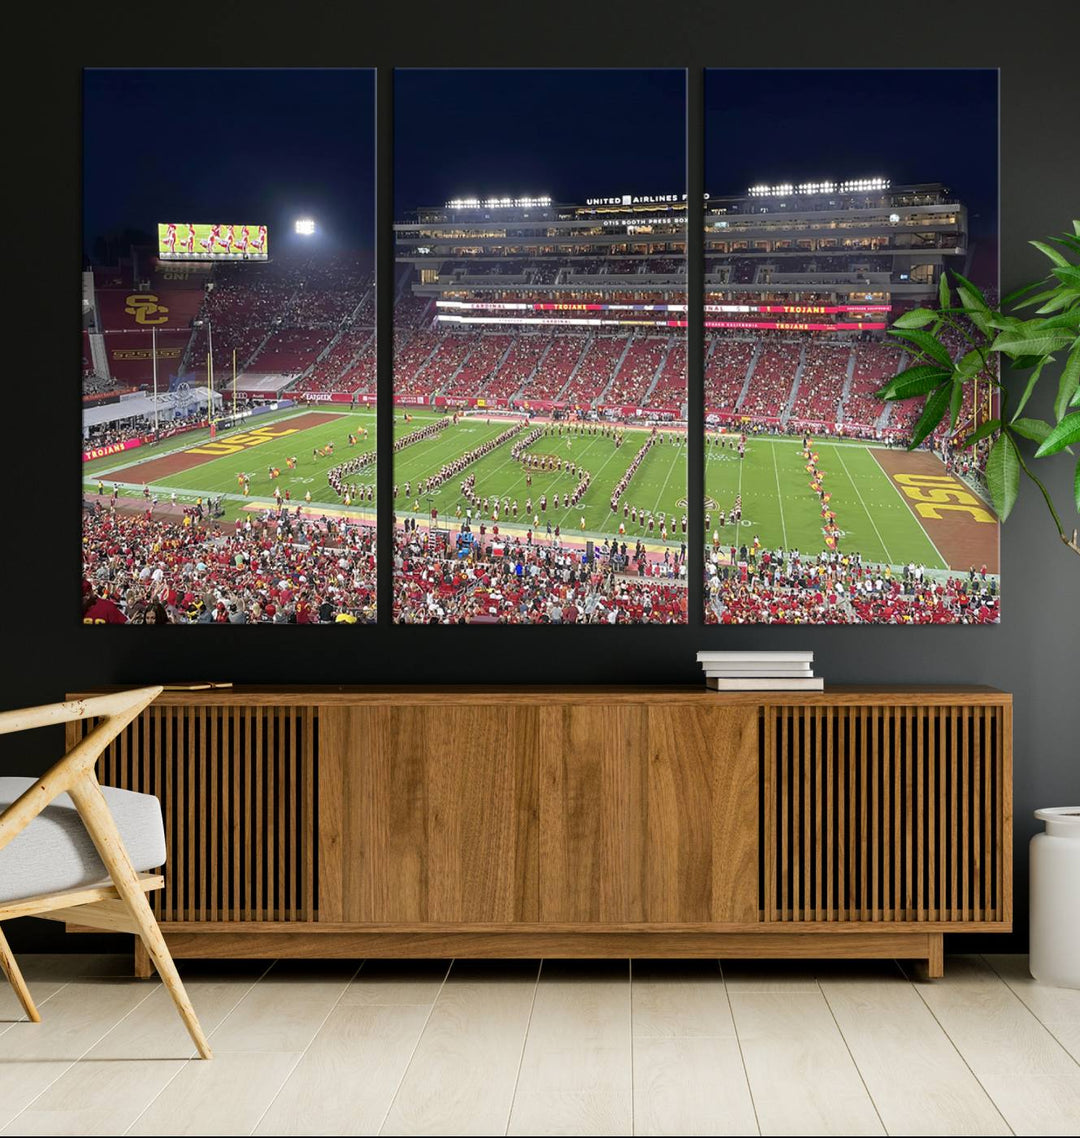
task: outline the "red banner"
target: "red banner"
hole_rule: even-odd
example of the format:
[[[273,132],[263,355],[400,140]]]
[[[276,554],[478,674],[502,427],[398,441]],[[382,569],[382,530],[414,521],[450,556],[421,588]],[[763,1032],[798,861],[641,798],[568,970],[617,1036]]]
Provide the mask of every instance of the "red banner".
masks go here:
[[[143,436],[125,440],[84,451],[82,458],[83,462],[87,462],[138,447],[144,444],[153,441],[152,436]]]

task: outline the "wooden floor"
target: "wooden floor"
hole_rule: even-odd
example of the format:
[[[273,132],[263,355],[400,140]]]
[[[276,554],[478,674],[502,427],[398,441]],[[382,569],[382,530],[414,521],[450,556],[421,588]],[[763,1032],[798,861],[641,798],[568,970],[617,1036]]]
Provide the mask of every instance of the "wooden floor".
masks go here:
[[[898,1134],[1074,1134],[1080,1131],[1080,991],[1045,988],[1030,980],[1023,956],[949,957],[943,981],[921,982],[892,962],[809,964],[687,962],[445,961],[341,963],[185,962],[180,967],[217,1057],[211,1063],[191,1060],[192,1047],[160,983],[131,980],[129,959],[104,956],[28,956],[21,960],[44,1020],[39,1026],[21,1020],[13,995],[0,983],[0,1134],[650,1134]]]

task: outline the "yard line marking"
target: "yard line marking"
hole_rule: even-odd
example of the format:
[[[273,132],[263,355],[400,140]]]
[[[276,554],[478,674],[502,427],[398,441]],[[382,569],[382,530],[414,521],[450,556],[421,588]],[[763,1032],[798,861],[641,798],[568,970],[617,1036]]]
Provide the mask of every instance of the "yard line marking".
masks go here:
[[[783,549],[788,550],[788,542],[783,507],[783,495],[780,482],[775,447],[770,444],[773,461],[775,478],[777,488],[783,539]],[[742,473],[740,468],[740,495],[741,493],[741,485]]]
[[[856,482],[852,477],[838,448],[836,452],[842,466],[868,518],[885,554],[887,564],[894,564],[893,560],[886,544],[865,502]]]

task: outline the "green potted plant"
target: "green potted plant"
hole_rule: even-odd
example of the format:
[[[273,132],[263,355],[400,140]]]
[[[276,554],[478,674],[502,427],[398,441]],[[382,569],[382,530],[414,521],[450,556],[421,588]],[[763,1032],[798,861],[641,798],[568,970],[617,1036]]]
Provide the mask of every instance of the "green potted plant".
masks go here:
[[[1076,526],[1066,527],[1049,492],[1018,445],[1018,437],[1036,443],[1035,460],[1065,454],[1075,462],[1071,444],[1080,443],[1080,301],[1080,263],[1073,258],[1080,253],[1080,220],[1073,220],[1073,232],[1031,243],[1051,262],[1048,276],[1005,297],[996,310],[977,287],[957,273],[941,273],[937,308],[914,308],[895,320],[889,333],[905,341],[914,363],[878,390],[877,397],[889,401],[923,397],[923,407],[908,447],[915,450],[949,415],[949,431],[955,431],[968,385],[983,382],[998,391],[997,410],[959,443],[970,449],[985,439],[994,438],[986,463],[987,485],[1000,520],[1005,521],[1014,506],[1022,473],[1040,490],[1063,542],[1080,556]],[[1053,422],[1024,415],[1027,404],[1049,365],[1064,359],[1058,380]],[[1018,400],[1000,379],[1000,356],[1007,356],[1011,370],[1029,374]],[[1077,461],[1073,481],[1075,509],[1080,513],[1080,465]],[[945,344],[943,337],[962,342],[968,350],[957,354]],[[1019,313],[1034,308],[1034,313],[1026,320]]]

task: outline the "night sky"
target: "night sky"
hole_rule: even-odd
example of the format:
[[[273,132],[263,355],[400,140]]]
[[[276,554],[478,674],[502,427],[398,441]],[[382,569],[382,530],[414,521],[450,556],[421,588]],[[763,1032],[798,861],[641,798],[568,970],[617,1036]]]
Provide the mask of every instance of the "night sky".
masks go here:
[[[685,72],[679,69],[405,70],[395,72],[395,217],[403,220],[409,210],[460,197],[550,195],[555,201],[578,202],[589,196],[610,196],[623,193],[662,194],[685,192]]]
[[[96,237],[131,227],[155,233],[158,221],[268,224],[271,256],[297,245],[291,223],[303,213],[315,217],[321,231],[310,247],[371,251],[374,243],[374,72],[368,69],[270,70],[87,70],[84,75],[84,246],[89,253]]]
[[[998,152],[997,72],[993,70],[711,70],[706,72],[706,189],[716,195],[745,192],[751,185],[876,176],[889,177],[894,185],[916,182],[945,182],[968,208],[972,235],[985,237],[996,233]]]

